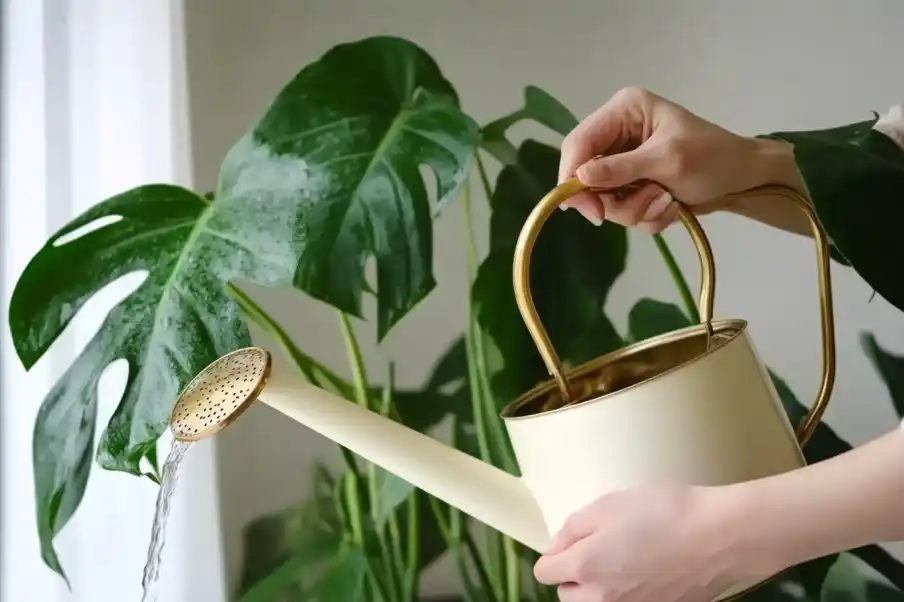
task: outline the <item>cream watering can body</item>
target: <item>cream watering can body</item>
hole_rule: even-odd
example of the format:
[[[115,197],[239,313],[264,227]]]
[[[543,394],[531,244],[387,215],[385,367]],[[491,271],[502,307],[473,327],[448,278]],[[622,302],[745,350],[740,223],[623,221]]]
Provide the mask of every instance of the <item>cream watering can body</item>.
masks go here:
[[[214,434],[236,419],[257,398],[286,415],[541,554],[569,515],[607,492],[642,484],[670,482],[712,486],[735,483],[793,470],[806,464],[801,449],[822,417],[834,380],[834,345],[828,243],[808,204],[790,190],[770,187],[769,191],[794,201],[810,218],[818,250],[822,319],[824,374],[817,401],[795,433],[743,320],[712,320],[715,273],[711,250],[702,230],[693,215],[683,209],[679,216],[695,242],[703,267],[700,306],[701,324],[661,335],[606,355],[565,372],[538,317],[529,293],[530,252],[543,224],[557,206],[584,187],[574,179],[557,187],[539,203],[524,226],[515,255],[514,279],[519,308],[553,378],[510,403],[501,413],[521,471],[519,478],[308,383],[296,370],[273,362],[268,352],[257,348],[241,349],[218,359],[185,388],[173,412],[171,427],[176,439],[197,440]],[[718,598],[731,597],[753,584],[737,584]]]

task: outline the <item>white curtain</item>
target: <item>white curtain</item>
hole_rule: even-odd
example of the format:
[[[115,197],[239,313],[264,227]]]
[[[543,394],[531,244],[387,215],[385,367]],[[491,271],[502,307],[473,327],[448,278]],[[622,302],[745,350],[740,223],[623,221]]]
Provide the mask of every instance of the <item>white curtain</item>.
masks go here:
[[[99,200],[138,184],[160,181],[191,185],[182,0],[4,0],[3,28],[2,135],[2,287],[3,319],[0,490],[2,497],[0,601],[81,602],[124,602],[141,599],[141,580],[157,489],[150,481],[94,468],[81,506],[57,540],[58,553],[71,582],[71,589],[41,561],[34,512],[31,440],[35,416],[43,396],[99,326],[107,310],[138,284],[140,277],[132,274],[114,283],[89,303],[49,354],[28,374],[14,355],[6,319],[11,288],[30,257],[57,228]],[[174,503],[164,555],[159,600],[167,602],[226,601],[212,443],[204,443],[189,452]],[[115,365],[102,380],[98,435],[117,404],[125,370]],[[161,443],[161,457],[167,453],[168,440]]]

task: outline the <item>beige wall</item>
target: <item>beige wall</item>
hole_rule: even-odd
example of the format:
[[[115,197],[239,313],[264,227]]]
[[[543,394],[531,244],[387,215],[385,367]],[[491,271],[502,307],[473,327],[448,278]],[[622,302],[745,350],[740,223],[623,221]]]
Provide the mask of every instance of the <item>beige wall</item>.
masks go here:
[[[613,2],[566,0],[554,3],[537,0],[433,2],[404,1],[189,0],[187,28],[196,177],[199,185],[213,187],[221,156],[296,71],[335,44],[377,34],[403,35],[430,51],[460,92],[465,108],[482,123],[516,107],[526,83],[545,87],[582,117],[625,84],[644,85],[724,125],[746,133],[825,126],[862,119],[904,99],[904,80],[900,76],[900,57],[904,55],[904,6],[897,0],[857,2],[782,1],[740,2],[645,0]],[[748,318],[764,358],[786,378],[803,400],[815,394],[819,374],[818,319],[812,246],[807,241],[724,216],[705,218],[718,258],[717,314]],[[306,492],[308,463],[316,456],[334,457],[333,447],[300,426],[287,422],[265,407],[257,407],[218,440],[223,514],[229,568],[233,577],[240,562],[240,531],[255,516],[298,500]],[[861,330],[873,330],[885,346],[904,353],[904,319],[881,299],[870,301],[871,291],[849,271],[835,267],[840,369],[829,420],[843,435],[859,442],[893,426],[893,416],[884,388],[862,354],[856,339]],[[360,329],[374,373],[384,368],[378,358],[395,357],[401,380],[416,384],[464,324],[464,265],[459,211],[453,206],[437,225],[435,265],[440,287],[394,331],[379,354],[373,349],[373,326]],[[344,359],[334,314],[296,293],[269,293],[260,298],[282,318],[303,348],[341,370]],[[629,307],[641,295],[675,300],[673,289],[649,239],[633,234],[629,271],[616,286],[608,311],[622,327]],[[693,251],[679,228],[667,234],[689,276],[697,277]],[[455,589],[453,571],[443,566],[427,581],[431,591]],[[485,248],[486,213],[482,205],[477,212],[481,243]],[[519,136],[539,131],[521,126]]]

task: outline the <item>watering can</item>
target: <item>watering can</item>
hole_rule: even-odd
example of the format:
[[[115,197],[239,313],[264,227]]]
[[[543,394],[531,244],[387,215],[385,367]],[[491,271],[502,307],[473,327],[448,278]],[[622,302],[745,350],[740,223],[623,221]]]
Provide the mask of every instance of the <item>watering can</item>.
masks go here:
[[[779,186],[761,187],[741,194],[782,196],[798,206],[809,219],[817,246],[821,316],[823,375],[816,401],[796,430],[789,421],[767,371],[756,350],[745,319],[713,320],[715,273],[713,254],[706,236],[693,214],[682,206],[678,216],[694,241],[701,265],[700,324],[646,339],[565,371],[538,316],[530,293],[530,262],[533,246],[544,224],[558,205],[587,187],[575,178],[559,185],[538,203],[523,226],[516,248],[513,276],[517,305],[552,378],[506,405],[500,412],[512,444],[521,477],[506,472],[307,382],[295,369],[277,365],[266,350],[256,347],[235,350],[215,361],[186,386],[173,409],[170,426],[176,440],[195,441],[215,434],[233,422],[256,399],[541,554],[568,516],[608,492],[643,484],[667,482],[711,486],[742,482],[804,467],[803,448],[821,419],[834,384],[835,354],[828,242],[808,202],[791,189]],[[741,582],[725,591],[717,600],[732,598],[757,584]]]

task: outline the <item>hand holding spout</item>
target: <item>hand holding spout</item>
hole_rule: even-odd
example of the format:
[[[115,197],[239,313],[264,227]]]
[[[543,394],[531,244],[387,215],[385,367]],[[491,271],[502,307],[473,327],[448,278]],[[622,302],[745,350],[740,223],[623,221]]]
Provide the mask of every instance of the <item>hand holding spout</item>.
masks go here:
[[[535,576],[542,584],[558,585],[561,602],[707,602],[738,582],[754,583],[785,569],[813,559],[877,542],[904,540],[904,523],[900,510],[904,492],[904,433],[893,432],[849,452],[794,471],[747,482],[718,487],[659,486],[628,489],[606,495],[570,517],[545,554],[535,565]]]
[[[682,486],[668,486],[625,490],[604,496],[582,510],[572,515],[554,539],[546,553],[535,565],[535,578],[543,584],[557,585],[561,602],[701,602],[713,599],[743,575],[738,575],[725,537],[724,512],[715,512],[714,501],[708,490]]]

